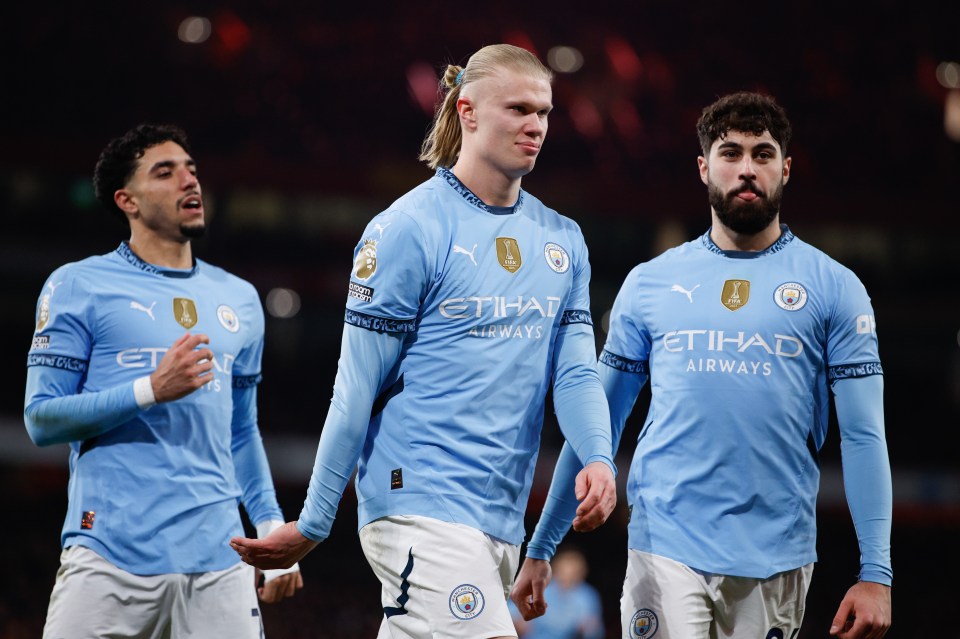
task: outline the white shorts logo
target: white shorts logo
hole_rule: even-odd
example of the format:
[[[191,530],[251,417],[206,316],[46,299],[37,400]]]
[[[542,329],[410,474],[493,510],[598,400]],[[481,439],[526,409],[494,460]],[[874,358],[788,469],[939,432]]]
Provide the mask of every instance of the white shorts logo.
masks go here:
[[[220,305],[217,309],[217,316],[219,321],[223,327],[232,333],[237,333],[240,327],[240,322],[238,317],[231,307],[224,305]]]
[[[658,628],[658,620],[656,614],[652,611],[648,609],[640,609],[634,615],[631,621],[629,630],[631,639],[648,639],[654,636]]]
[[[544,253],[547,264],[553,270],[558,273],[565,273],[569,268],[569,257],[564,248],[557,244],[552,242],[546,244],[544,248]]]
[[[774,296],[775,303],[781,308],[790,311],[796,311],[801,309],[805,304],[807,300],[807,293],[804,287],[798,283],[794,282],[790,282],[780,285],[776,290]]]
[[[463,620],[469,620],[475,618],[482,612],[484,605],[484,598],[480,590],[474,586],[469,584],[464,584],[453,590],[450,596],[449,603],[452,614],[457,618]]]

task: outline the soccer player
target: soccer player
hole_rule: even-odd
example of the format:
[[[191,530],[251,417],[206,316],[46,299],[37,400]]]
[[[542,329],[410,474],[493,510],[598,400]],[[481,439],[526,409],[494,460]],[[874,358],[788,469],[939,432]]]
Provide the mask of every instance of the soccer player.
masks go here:
[[[465,67],[448,65],[443,81],[447,91],[420,155],[436,173],[371,220],[355,249],[338,371],[304,508],[299,518],[261,540],[236,539],[232,543],[244,560],[260,567],[281,567],[301,558],[328,535],[346,483],[356,468],[360,537],[364,553],[382,585],[382,637],[516,637],[506,600],[518,564],[524,515],[538,451],[546,393],[551,380],[559,425],[584,469],[577,479],[578,528],[589,529],[602,523],[616,504],[608,410],[598,376],[588,293],[590,267],[580,228],[521,189],[521,178],[532,170],[545,138],[552,103],[551,74],[531,52],[509,45],[490,45],[474,53]]]
[[[815,502],[819,483],[818,452],[825,439],[831,391],[839,424],[846,493],[861,548],[860,577],[842,600],[829,632],[845,639],[882,637],[891,623],[891,477],[884,432],[882,375],[873,310],[864,287],[852,272],[794,235],[779,219],[781,196],[792,170],[786,152],[791,130],[785,111],[769,96],[743,92],[725,96],[704,110],[697,126],[703,154],[698,160],[701,179],[708,188],[712,225],[704,235],[631,270],[613,306],[609,334],[600,359],[600,374],[610,406],[615,448],[640,390],[649,377],[652,396],[649,414],[638,438],[627,487],[630,509],[628,561],[621,605],[622,636],[665,639],[748,638],[794,638],[799,631],[816,554]],[[568,451],[562,451],[545,510],[534,534],[512,598],[528,617],[542,613],[542,589],[550,574],[546,562],[570,522],[569,476],[579,467]]]
[[[95,168],[94,185],[100,203],[129,223],[130,237],[113,252],[64,265],[51,273],[38,301],[36,329],[29,354],[24,416],[29,435],[38,446],[69,442],[69,504],[62,532],[61,564],[51,598],[43,637],[262,637],[258,598],[271,603],[293,594],[303,583],[298,569],[265,573],[265,583],[257,590],[254,570],[239,561],[227,542],[242,531],[239,500],[262,537],[283,523],[257,423],[256,400],[264,338],[264,318],[257,293],[251,284],[192,256],[191,238],[202,236],[205,226],[201,190],[185,134],[175,126],[140,125],[106,145]]]

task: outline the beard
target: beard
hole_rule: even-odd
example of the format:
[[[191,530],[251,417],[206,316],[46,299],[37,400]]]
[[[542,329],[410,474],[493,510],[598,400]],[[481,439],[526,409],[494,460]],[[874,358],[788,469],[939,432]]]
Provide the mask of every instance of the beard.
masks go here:
[[[767,228],[779,213],[784,184],[782,178],[774,192],[768,196],[752,181],[744,183],[738,188],[725,194],[712,181],[708,183],[708,194],[709,202],[721,223],[737,234],[744,235],[755,235]],[[747,191],[757,194],[757,198],[749,202],[738,199],[737,194]]]
[[[186,224],[181,224],[179,229],[183,237],[193,239],[202,237],[205,233],[206,228],[205,226],[205,222],[201,221],[190,225]]]

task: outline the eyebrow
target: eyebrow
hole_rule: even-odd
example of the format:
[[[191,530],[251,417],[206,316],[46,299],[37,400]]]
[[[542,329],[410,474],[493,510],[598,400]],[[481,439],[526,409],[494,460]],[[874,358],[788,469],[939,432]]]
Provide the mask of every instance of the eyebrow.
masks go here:
[[[751,148],[754,152],[762,150],[768,150],[777,153],[777,147],[773,144],[769,142],[761,142]],[[718,146],[718,150],[730,148],[737,150],[742,150],[744,145],[731,141],[727,141],[722,143]]]
[[[149,168],[149,173],[153,173],[161,169],[169,169],[176,166],[177,162],[173,160],[163,160],[157,162]],[[184,164],[189,167],[195,167],[196,163],[192,158],[188,158]]]

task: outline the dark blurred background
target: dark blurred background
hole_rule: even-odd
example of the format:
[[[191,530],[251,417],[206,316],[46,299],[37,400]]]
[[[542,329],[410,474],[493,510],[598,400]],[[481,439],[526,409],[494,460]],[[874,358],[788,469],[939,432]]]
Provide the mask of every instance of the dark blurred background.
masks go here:
[[[0,637],[39,637],[58,563],[59,533],[66,506],[66,447],[34,448],[22,425],[24,364],[33,328],[36,301],[46,275],[60,264],[113,250],[127,233],[94,202],[89,176],[106,141],[142,121],[177,122],[190,133],[210,216],[209,232],[194,253],[255,283],[269,312],[259,419],[286,517],[299,514],[334,378],[353,247],[368,219],[431,173],[415,159],[436,103],[438,73],[445,63],[463,64],[482,45],[508,41],[531,49],[558,70],[547,144],[524,188],[580,223],[591,251],[593,308],[599,345],[605,340],[605,315],[630,267],[703,232],[710,222],[706,194],[696,172],[696,120],[702,108],[723,93],[743,89],[769,91],[785,106],[794,126],[793,171],[781,217],[800,236],[856,271],[873,297],[885,375],[887,436],[894,473],[894,626],[888,637],[958,636],[951,613],[960,594],[956,540],[960,531],[960,300],[957,242],[960,171],[960,2],[766,3],[676,2],[591,3],[487,2],[475,6],[444,2],[239,2],[182,0],[168,3],[8,3],[1,9],[4,88],[0,185],[5,224],[0,237],[0,273],[4,304],[0,359],[10,372],[0,390],[0,485],[4,506],[5,578],[0,586]],[[331,538],[302,562],[306,586],[295,599],[263,610],[269,637],[373,638],[379,623],[379,587],[358,548],[354,494],[348,489]],[[825,637],[836,607],[857,573],[859,552],[843,495],[836,424],[824,448],[818,562],[801,638]],[[625,506],[598,532],[572,537],[592,563],[588,580],[602,592],[609,637],[618,636],[618,601],[625,565]],[[527,524],[532,533],[561,438],[549,414]],[[623,480],[649,397],[645,389],[630,421],[619,463]]]

